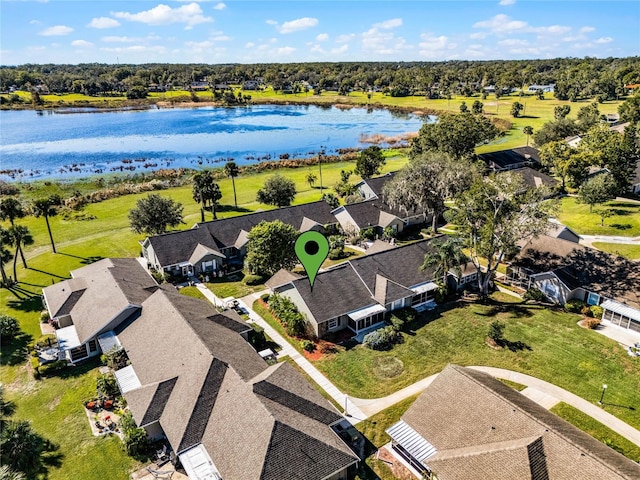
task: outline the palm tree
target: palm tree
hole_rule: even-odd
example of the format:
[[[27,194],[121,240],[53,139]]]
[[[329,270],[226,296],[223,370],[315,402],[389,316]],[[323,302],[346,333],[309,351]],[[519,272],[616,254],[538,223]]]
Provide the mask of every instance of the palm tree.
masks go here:
[[[222,196],[220,188],[218,184],[214,182],[214,179],[210,171],[204,171],[193,175],[193,190],[192,192],[194,201],[201,203],[201,217],[203,222],[205,221],[204,214],[204,210],[209,202],[211,203],[211,208],[214,219],[217,219],[216,210],[218,203]]]
[[[225,164],[224,170],[227,177],[231,177],[234,194],[234,205],[237,210],[237,199],[236,194],[235,179],[239,174],[239,169],[236,163],[232,161],[230,161]]]
[[[0,226],[0,272],[2,276],[2,285],[8,285],[8,280],[4,266],[13,258],[13,254],[5,247],[11,245],[12,245],[12,239],[8,229],[6,229]]]
[[[317,177],[313,172],[309,171],[306,177],[306,180],[307,182],[310,186],[310,188],[313,188],[313,186],[317,179]]]
[[[57,215],[57,208],[61,203],[61,198],[57,195],[53,195],[47,198],[33,201],[33,212],[36,217],[44,216],[45,220],[51,242],[53,253],[57,253],[49,221],[49,217]]]
[[[432,252],[425,253],[424,261],[420,269],[422,271],[435,266],[434,276],[442,276],[442,283],[445,287],[448,273],[452,269],[459,279],[461,275],[461,265],[468,263],[468,258],[462,249],[463,245],[462,240],[456,237],[449,237],[444,240],[435,240],[432,244],[436,251]]]
[[[31,245],[35,242],[27,226],[19,225],[14,225],[9,228],[9,233],[11,237],[11,242],[16,248],[16,253],[14,254],[13,267],[14,278],[16,282],[18,281],[17,274],[17,256],[19,251],[22,252],[21,247]],[[22,259],[24,268],[28,268],[24,255],[22,255]]]
[[[16,218],[21,218],[25,216],[25,212],[21,203],[16,197],[6,197],[1,199],[0,200],[0,220],[9,220],[11,227],[15,226],[14,222]],[[26,261],[23,252],[19,246],[18,250],[26,269]]]
[[[533,133],[533,128],[530,126],[526,126],[523,128],[523,132],[527,137],[527,147],[529,144],[529,138]]]

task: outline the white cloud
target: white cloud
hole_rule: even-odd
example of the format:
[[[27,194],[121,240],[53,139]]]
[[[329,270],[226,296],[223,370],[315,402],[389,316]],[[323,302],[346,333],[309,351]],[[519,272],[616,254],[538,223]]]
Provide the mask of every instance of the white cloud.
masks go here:
[[[185,42],[185,46],[186,46],[191,49],[198,50],[208,49],[214,46],[213,42],[209,41],[196,42],[192,41],[187,41],[189,42]]]
[[[284,55],[282,56],[290,55],[296,51],[296,48],[286,46],[288,47],[282,47],[277,49],[276,52],[277,55]]]
[[[421,34],[421,41],[418,45],[420,49],[420,55],[430,58],[441,58],[450,56],[451,52],[456,49],[457,45],[456,43],[451,43],[446,35],[437,36],[429,33]]]
[[[500,0],[499,5],[505,6],[512,5],[516,3],[516,0]]]
[[[248,49],[250,49],[256,46],[257,45],[253,42],[248,42],[245,44],[245,48]]]
[[[595,28],[591,26],[585,26],[580,29],[581,34],[582,33],[589,33],[595,31]]]
[[[374,52],[377,54],[386,55],[396,54],[408,48],[403,37],[396,37],[394,33],[390,31],[381,31],[375,26],[362,34],[362,44],[363,50]]]
[[[167,52],[167,48],[163,46],[152,46],[136,45],[131,46],[123,47],[104,47],[99,49],[106,52],[121,53],[156,53],[163,54]]]
[[[92,28],[101,29],[111,28],[120,26],[120,22],[114,19],[107,17],[97,17],[92,19],[90,23],[87,26]]]
[[[356,35],[352,33],[350,34],[343,34],[338,36],[336,40],[337,43],[345,43],[349,42],[355,38],[357,36]]]
[[[42,25],[42,22],[34,19],[29,22],[32,25]]]
[[[513,20],[508,16],[503,14],[499,14],[488,20],[477,22],[472,26],[475,28],[489,29],[495,33],[506,33],[525,29],[528,27],[528,23],[523,21]]]
[[[141,39],[137,38],[124,36],[106,36],[101,38],[102,42],[113,43],[133,43],[138,41]]]
[[[84,40],[75,40],[71,42],[71,46],[83,48],[93,47],[95,45],[94,44],[88,41]]]
[[[216,42],[218,42],[228,41],[232,40],[232,37],[219,33],[209,38],[213,41]]]
[[[593,43],[600,44],[604,44],[609,43],[613,41],[613,38],[611,37],[602,37],[598,39]]]
[[[334,48],[330,50],[330,53],[334,55],[345,53],[346,53],[349,47],[349,45],[347,44],[342,45],[342,46]]]
[[[571,27],[558,25],[554,25],[546,27],[536,27],[531,30],[539,34],[554,35],[558,35],[565,34],[571,31]]]
[[[70,27],[62,25],[58,25],[47,28],[39,33],[39,35],[46,36],[62,36],[67,35],[74,31],[74,29]]]
[[[487,35],[485,32],[476,32],[469,35],[470,40],[471,39],[478,39],[476,40],[484,39],[488,36]]]
[[[498,45],[510,47],[519,46],[527,46],[529,45],[529,41],[522,39],[504,39],[504,40],[497,41]]]
[[[266,21],[265,23],[269,25],[274,25],[272,26],[278,25],[278,22],[274,20],[269,20],[271,19],[267,20]]]
[[[393,18],[395,19],[390,19],[373,25],[373,28],[380,29],[386,29],[384,30],[395,28],[402,26],[403,22],[401,18]]]
[[[318,35],[317,34],[316,40],[320,42],[326,41],[329,39],[329,35],[326,33],[322,33]]]
[[[319,23],[318,19],[309,17],[301,18],[285,22],[279,26],[277,26],[277,22],[271,21],[267,21],[268,24],[275,25],[279,33],[286,34],[308,29],[311,28],[316,27]]]
[[[215,10],[216,10],[220,11],[225,9],[226,8],[226,4],[221,2],[219,3],[218,3],[212,8]]]
[[[123,12],[110,12],[113,16],[131,21],[143,23],[150,25],[165,25],[177,23],[185,23],[188,29],[198,24],[214,21],[211,17],[205,17],[201,8],[197,3],[191,3],[177,8],[172,8],[164,4],[160,4],[150,10],[142,11],[137,13]]]

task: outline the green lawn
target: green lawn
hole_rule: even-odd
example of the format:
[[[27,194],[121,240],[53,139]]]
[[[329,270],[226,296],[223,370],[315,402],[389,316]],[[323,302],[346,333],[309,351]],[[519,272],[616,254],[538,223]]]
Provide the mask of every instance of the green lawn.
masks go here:
[[[576,197],[565,197],[561,199],[559,212],[557,216],[559,221],[569,227],[577,233],[588,235],[601,235],[634,237],[640,235],[640,203],[636,203],[624,201],[610,201],[594,208],[594,212],[590,213],[588,205],[578,203]],[[601,217],[595,213],[597,209],[610,209],[616,214],[605,219],[604,226],[601,225]]]
[[[185,286],[187,287],[183,287],[178,290],[180,294],[190,297],[203,300],[206,300],[206,297],[204,295],[197,287],[193,286]]]
[[[603,251],[625,257],[631,260],[636,260],[640,259],[640,245],[626,244],[618,244],[610,243],[594,242],[593,245],[596,248]]]
[[[620,453],[637,462],[640,462],[640,446],[636,445],[596,420],[577,409],[561,401],[549,410],[583,431],[587,433]]]
[[[382,397],[441,370],[449,363],[464,365],[485,365],[505,368],[525,373],[553,383],[595,403],[598,399],[602,383],[609,384],[610,403],[633,406],[635,410],[624,408],[612,408],[610,412],[635,427],[640,426],[640,407],[638,395],[640,388],[640,367],[617,343],[597,333],[577,326],[578,316],[541,307],[514,303],[503,304],[496,301],[496,305],[448,305],[427,313],[404,337],[404,343],[397,345],[390,351],[374,351],[360,345],[347,349],[341,347],[336,354],[324,357],[314,363],[338,388],[352,396],[366,398]],[[497,318],[506,323],[505,338],[511,342],[515,351],[506,348],[496,351],[484,342],[490,323]],[[383,367],[391,362],[402,365],[402,371],[391,369],[397,376],[388,378]]]
[[[240,298],[265,289],[264,284],[254,285],[246,285],[243,280],[245,276],[243,272],[239,272],[222,278],[211,279],[206,285],[213,293],[221,299],[229,297]]]

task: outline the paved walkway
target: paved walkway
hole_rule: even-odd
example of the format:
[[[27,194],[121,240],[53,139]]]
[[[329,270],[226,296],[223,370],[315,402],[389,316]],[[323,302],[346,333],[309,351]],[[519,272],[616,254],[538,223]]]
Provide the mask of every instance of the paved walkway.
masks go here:
[[[633,346],[637,343],[640,343],[640,333],[629,329],[624,328],[614,324],[607,320],[602,320],[600,326],[595,329],[594,331],[616,341],[625,347]]]
[[[239,299],[239,305],[248,312],[251,320],[261,326],[269,337],[282,347],[278,357],[288,355],[340,405],[346,405],[346,417],[353,425],[411,396],[422,392],[436,378],[437,374],[428,377],[385,397],[374,399],[364,399],[348,396],[341,392],[316,368],[306,359],[283,337],[256,313],[250,307],[265,292],[259,292]],[[606,411],[606,401],[603,407],[585,400],[580,397],[550,383],[528,375],[504,369],[482,366],[469,367],[489,374],[495,377],[519,383],[528,387],[522,393],[545,408],[549,408],[562,401],[578,409],[607,426],[640,447],[640,432]],[[214,305],[221,305],[221,301],[202,283],[194,284]]]

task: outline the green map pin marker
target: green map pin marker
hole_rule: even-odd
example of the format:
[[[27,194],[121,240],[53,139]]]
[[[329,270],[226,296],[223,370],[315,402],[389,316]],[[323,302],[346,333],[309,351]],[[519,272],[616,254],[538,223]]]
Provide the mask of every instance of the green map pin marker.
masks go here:
[[[298,258],[305,269],[312,289],[317,274],[322,264],[327,257],[329,252],[329,244],[325,236],[318,232],[312,231],[307,231],[299,236],[295,244],[295,252]]]

